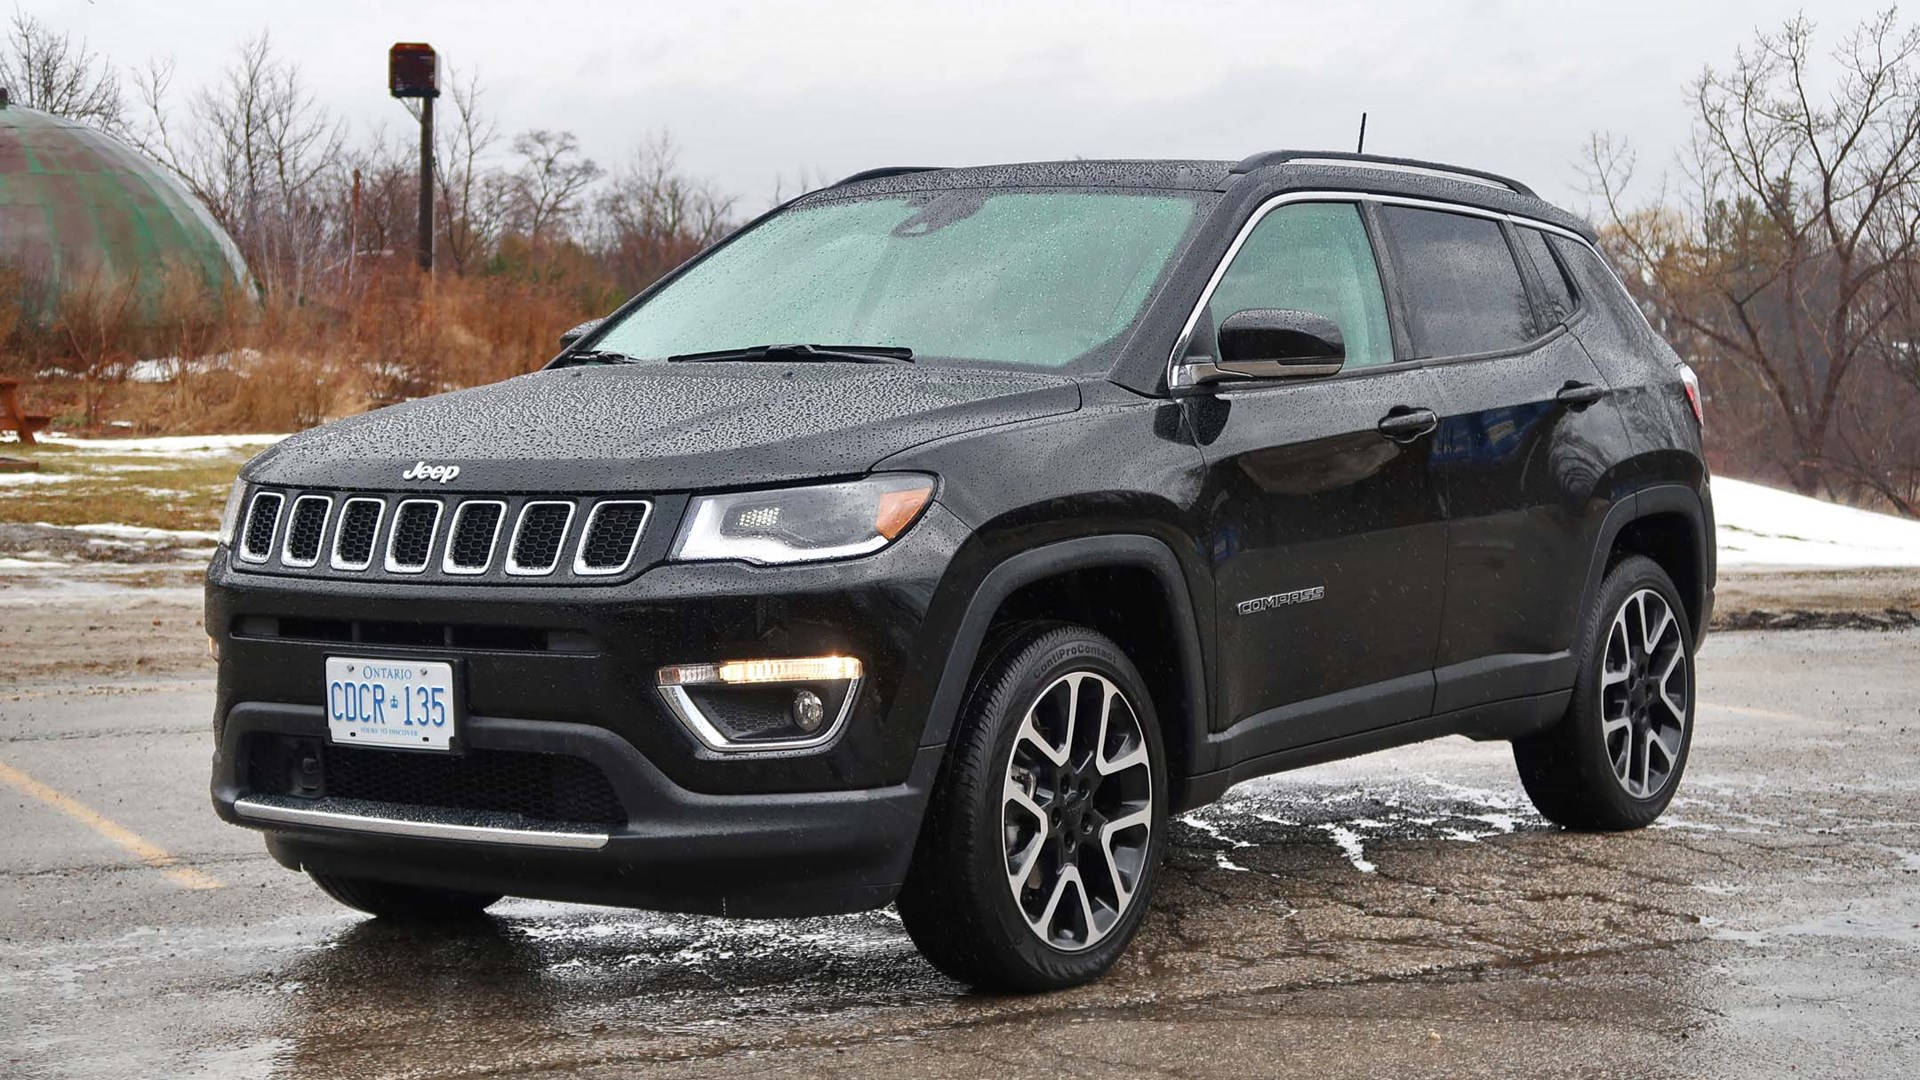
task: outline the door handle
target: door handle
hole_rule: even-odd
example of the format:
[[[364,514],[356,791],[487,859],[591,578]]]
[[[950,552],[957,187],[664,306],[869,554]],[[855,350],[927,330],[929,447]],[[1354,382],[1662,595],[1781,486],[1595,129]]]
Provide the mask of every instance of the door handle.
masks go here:
[[[1568,381],[1556,394],[1557,401],[1572,408],[1579,409],[1598,401],[1608,393],[1607,388],[1603,386],[1575,381]]]
[[[1397,406],[1378,422],[1377,429],[1383,436],[1397,443],[1410,443],[1435,430],[1438,425],[1438,418],[1432,409]]]

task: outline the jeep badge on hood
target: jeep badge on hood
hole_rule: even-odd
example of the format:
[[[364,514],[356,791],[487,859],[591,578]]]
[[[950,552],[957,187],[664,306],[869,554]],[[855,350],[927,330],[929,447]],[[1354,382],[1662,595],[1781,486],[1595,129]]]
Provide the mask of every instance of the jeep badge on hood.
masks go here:
[[[432,480],[443,484],[454,480],[460,473],[460,467],[456,465],[430,465],[422,460],[402,474],[402,480]]]

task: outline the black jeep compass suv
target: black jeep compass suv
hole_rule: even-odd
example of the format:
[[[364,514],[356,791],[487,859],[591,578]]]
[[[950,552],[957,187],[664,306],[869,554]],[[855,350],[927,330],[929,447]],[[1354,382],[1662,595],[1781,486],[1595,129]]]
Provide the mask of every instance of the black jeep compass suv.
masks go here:
[[[1511,740],[1524,787],[1547,818],[1573,829],[1630,829],[1650,823],[1671,799],[1689,754],[1696,647],[1713,605],[1714,544],[1696,384],[1609,271],[1590,228],[1512,181],[1474,170],[1357,155],[1276,151],[1239,161],[1093,161],[865,172],[782,205],[580,332],[543,371],[345,419],[287,440],[244,470],[207,578],[207,624],[220,658],[212,794],[223,819],[264,831],[271,854],[346,904],[383,916],[444,919],[479,911],[505,894],[740,916],[849,912],[894,903],[912,939],[941,970],[976,985],[1039,990],[1084,981],[1108,969],[1142,922],[1173,815],[1209,802],[1239,780],[1442,735]]]

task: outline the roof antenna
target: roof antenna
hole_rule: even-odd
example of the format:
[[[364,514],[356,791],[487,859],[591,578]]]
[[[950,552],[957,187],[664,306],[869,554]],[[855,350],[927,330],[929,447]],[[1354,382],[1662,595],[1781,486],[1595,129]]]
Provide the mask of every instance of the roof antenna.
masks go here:
[[[1366,134],[1367,114],[1364,110],[1360,117],[1359,134],[1356,149],[1356,153],[1364,153],[1364,146]]]

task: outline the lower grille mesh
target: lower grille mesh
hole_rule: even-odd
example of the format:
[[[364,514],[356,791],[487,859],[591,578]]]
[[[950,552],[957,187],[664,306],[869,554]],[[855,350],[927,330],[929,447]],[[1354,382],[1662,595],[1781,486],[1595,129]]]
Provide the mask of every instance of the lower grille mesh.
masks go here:
[[[457,756],[327,745],[317,740],[258,734],[249,737],[247,785],[254,793],[345,798],[417,807],[517,814],[535,820],[610,825],[626,822],[626,815],[605,774],[588,760],[557,754],[475,748]],[[299,758],[317,752],[322,763],[318,790],[300,787]]]

